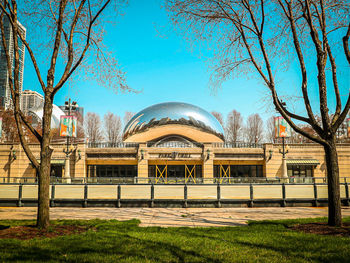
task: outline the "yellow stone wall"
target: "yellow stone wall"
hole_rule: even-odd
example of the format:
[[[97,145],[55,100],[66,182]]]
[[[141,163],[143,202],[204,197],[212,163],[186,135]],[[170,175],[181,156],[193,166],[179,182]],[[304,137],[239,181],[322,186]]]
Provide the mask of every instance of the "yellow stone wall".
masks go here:
[[[338,153],[339,169],[340,177],[350,177],[350,145],[338,145],[337,149]],[[325,169],[324,167],[323,169]]]
[[[137,147],[125,148],[85,148],[85,144],[73,145],[81,150],[81,159],[78,158],[78,152],[74,151],[70,158],[71,168],[71,177],[86,177],[86,171],[87,165],[94,165],[98,164],[103,165],[138,165],[138,177],[148,177],[148,166],[158,164],[167,164],[172,165],[191,164],[202,165],[203,178],[213,178],[213,165],[223,164],[240,165],[263,165],[264,169],[264,175],[267,177],[282,177],[282,156],[279,152],[280,145],[265,144],[263,148],[226,148],[214,147],[209,143],[205,143],[203,147],[185,148],[168,148],[148,147],[144,142]],[[35,177],[35,171],[32,167],[20,144],[0,144],[0,177]],[[292,144],[288,145],[289,149],[286,159],[316,159],[320,163],[314,170],[314,177],[326,177],[326,168],[324,152],[323,148],[315,144]],[[337,145],[340,173],[340,177],[350,177],[350,144]],[[134,154],[135,157],[115,158],[88,158],[86,153],[117,153]],[[64,160],[65,156],[63,152],[64,144],[53,144],[54,151],[52,159],[56,159]],[[158,155],[164,153],[171,153],[175,151],[179,153],[190,154],[192,157],[184,158],[158,158]],[[38,160],[40,156],[40,148],[38,144],[29,145]],[[243,155],[247,153],[252,154],[256,154],[256,157],[247,157]],[[220,157],[214,154],[224,154],[229,157]],[[13,158],[12,151],[16,151],[16,159]],[[269,151],[272,150],[272,158],[269,160]],[[231,157],[230,154],[236,154]]]
[[[202,173],[203,178],[213,178],[214,174],[213,168],[214,156],[213,149],[210,144],[205,144],[203,148],[203,154],[202,152],[203,160],[203,164],[202,169],[203,175]]]
[[[325,156],[324,152],[323,147],[316,144],[288,144],[288,152],[286,155],[286,159],[314,159],[318,160],[320,164],[315,167],[314,171],[314,177],[326,177],[326,169]],[[279,151],[279,149],[282,149],[282,145],[276,144],[274,145],[270,144],[266,144],[266,157],[265,173],[266,177],[282,177],[282,155]],[[343,144],[337,146],[340,177],[350,177],[350,145]],[[268,161],[269,151],[272,150],[272,158]]]
[[[145,178],[149,177],[148,176],[148,162],[149,154],[147,150],[146,144],[140,144],[139,147],[137,156],[138,162],[138,177]]]
[[[35,177],[35,170],[32,166],[23,149],[20,144],[0,144],[0,177]],[[70,169],[71,177],[85,177],[86,173],[86,165],[85,144],[77,144],[73,146],[74,151],[70,156]],[[62,144],[53,144],[52,146],[54,150],[53,152],[52,159],[58,160],[64,160],[65,156],[62,149],[66,146]],[[40,159],[40,148],[39,144],[31,144],[30,148],[37,159]],[[78,158],[78,153],[77,149],[81,151],[81,159]],[[14,157],[14,151],[15,152],[16,160]]]

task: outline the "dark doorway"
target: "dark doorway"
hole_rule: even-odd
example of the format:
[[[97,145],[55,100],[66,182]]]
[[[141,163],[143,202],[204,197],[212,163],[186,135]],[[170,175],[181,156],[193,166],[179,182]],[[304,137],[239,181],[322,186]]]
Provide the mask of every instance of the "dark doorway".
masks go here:
[[[62,177],[63,171],[63,165],[61,165],[51,164],[51,170],[50,175],[54,177]]]

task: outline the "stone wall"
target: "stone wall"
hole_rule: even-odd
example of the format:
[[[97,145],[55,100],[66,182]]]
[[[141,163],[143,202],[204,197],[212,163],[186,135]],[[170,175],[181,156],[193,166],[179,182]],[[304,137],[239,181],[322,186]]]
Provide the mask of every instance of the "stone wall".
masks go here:
[[[315,144],[288,144],[288,152],[286,155],[286,160],[293,159],[314,159],[318,160],[320,164],[315,167],[314,172],[314,177],[326,177],[326,169],[325,156],[324,151],[322,146]],[[266,177],[282,177],[282,155],[278,150],[283,148],[281,144],[265,144],[266,160]],[[342,144],[337,146],[340,172],[340,177],[350,177],[350,144]],[[272,158],[268,161],[269,151],[272,150]]]
[[[24,151],[20,144],[0,144],[0,177],[35,177],[35,170],[31,164]],[[70,171],[71,177],[86,177],[86,168],[85,161],[86,163],[85,150],[85,144],[76,144],[72,146],[74,150],[70,157]],[[52,146],[54,150],[52,157],[52,164],[56,161],[62,162],[64,160],[65,156],[63,149],[66,146],[63,144],[53,144]],[[31,144],[30,147],[35,157],[39,160],[40,158],[40,144]],[[80,150],[80,159],[79,157],[78,150]]]
[[[70,169],[71,177],[86,177],[86,169],[88,164],[111,165],[123,164],[132,165],[130,164],[138,165],[138,177],[148,177],[148,166],[158,164],[180,164],[184,163],[193,164],[201,164],[203,168],[203,178],[213,178],[213,165],[221,164],[226,165],[264,165],[264,175],[267,177],[282,177],[282,154],[278,153],[282,145],[278,144],[267,144],[262,148],[226,148],[214,147],[210,144],[204,144],[204,147],[174,148],[167,148],[147,147],[146,144],[140,144],[139,147],[125,148],[92,148],[86,149],[84,144],[78,144],[73,146],[74,150],[70,157]],[[35,177],[35,172],[20,144],[0,144],[0,177]],[[289,151],[286,156],[286,160],[295,159],[316,159],[319,163],[314,170],[314,177],[326,177],[326,168],[324,152],[323,148],[316,144],[291,144],[287,146]],[[350,144],[337,145],[340,173],[340,177],[350,177]],[[63,162],[65,156],[63,149],[65,144],[52,144],[54,150],[52,160]],[[38,144],[34,144],[29,146],[38,160],[40,157],[40,148]],[[103,154],[95,158],[89,157],[89,154],[95,155]],[[174,158],[170,155],[176,152],[177,156]],[[270,149],[273,153],[270,159]],[[80,150],[80,159],[77,151]]]

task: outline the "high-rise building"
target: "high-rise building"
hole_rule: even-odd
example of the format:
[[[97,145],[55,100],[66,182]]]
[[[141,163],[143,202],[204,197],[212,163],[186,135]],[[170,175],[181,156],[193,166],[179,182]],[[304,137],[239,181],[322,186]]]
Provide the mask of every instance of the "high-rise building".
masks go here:
[[[42,95],[35,91],[29,90],[24,90],[21,94],[21,109],[24,114],[27,115],[29,109],[35,108],[40,106],[44,101],[44,99]]]
[[[1,40],[0,45],[0,106],[6,109],[11,107],[12,103],[10,88],[9,81],[9,75],[6,58],[6,54]],[[3,20],[5,36],[7,48],[9,49],[10,58],[12,67],[12,73],[14,69],[14,48],[13,33],[11,25],[7,17],[4,16]],[[24,61],[25,55],[25,45],[18,36],[19,56],[19,89],[20,93],[22,92],[23,82]],[[25,38],[26,36],[26,30],[18,21],[18,26],[20,34]],[[1,37],[1,31],[0,34]]]

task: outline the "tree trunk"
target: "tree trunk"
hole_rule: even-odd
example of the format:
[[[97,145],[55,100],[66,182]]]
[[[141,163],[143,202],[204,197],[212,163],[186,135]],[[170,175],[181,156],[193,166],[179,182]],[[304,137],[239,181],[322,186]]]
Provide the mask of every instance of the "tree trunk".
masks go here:
[[[39,177],[38,198],[37,223],[37,227],[41,229],[47,229],[49,225],[49,203],[50,199],[49,195],[50,181],[51,156],[53,151],[50,145],[50,136],[52,108],[52,104],[50,96],[45,96],[43,120],[42,128],[43,128],[40,157],[41,162],[40,165],[38,179]]]
[[[328,141],[328,145],[324,146],[326,162],[327,169],[328,191],[328,224],[332,226],[342,226],[341,205],[340,195],[339,178],[339,172],[338,159],[335,140],[334,136]]]

